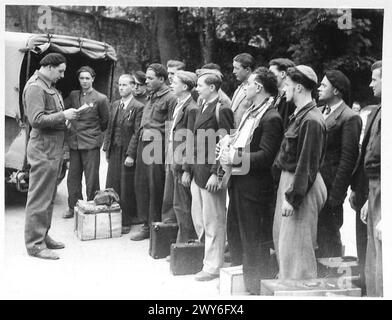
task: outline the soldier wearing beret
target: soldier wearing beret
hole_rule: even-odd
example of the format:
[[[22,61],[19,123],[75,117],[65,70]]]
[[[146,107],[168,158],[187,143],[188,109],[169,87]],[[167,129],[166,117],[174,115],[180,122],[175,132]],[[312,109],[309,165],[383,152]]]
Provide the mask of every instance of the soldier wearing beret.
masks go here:
[[[78,113],[73,107],[64,111],[64,104],[61,96],[54,86],[57,81],[64,77],[66,66],[66,58],[59,53],[49,53],[40,62],[40,67],[28,81],[25,86],[23,93],[23,103],[29,125],[32,127],[27,147],[27,160],[30,165],[29,182],[29,187],[26,206],[25,239],[25,244],[29,255],[44,259],[50,259],[54,260],[60,258],[50,249],[60,249],[65,248],[63,244],[52,239],[48,234],[50,228],[55,197],[57,189],[57,180],[62,163],[64,139],[67,121],[77,119]]]
[[[351,182],[351,178],[359,153],[359,140],[361,132],[362,121],[359,115],[347,106],[350,90],[350,81],[340,70],[331,70],[326,72],[321,84],[318,89],[320,102],[324,104],[321,108],[326,125],[327,135],[327,141],[325,158],[321,170],[321,174],[326,185],[328,194],[327,201],[319,216],[317,240],[318,244],[318,257],[334,257],[342,255],[342,244],[340,234],[340,229],[343,224],[343,204],[346,197],[347,189]]]

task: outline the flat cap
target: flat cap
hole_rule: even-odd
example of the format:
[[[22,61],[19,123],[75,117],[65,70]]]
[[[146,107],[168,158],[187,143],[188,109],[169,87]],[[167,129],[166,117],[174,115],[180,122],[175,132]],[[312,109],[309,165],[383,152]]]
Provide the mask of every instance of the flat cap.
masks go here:
[[[316,74],[314,70],[310,67],[305,65],[299,65],[295,67],[299,72],[300,72],[307,78],[316,84],[318,83],[318,79]]]

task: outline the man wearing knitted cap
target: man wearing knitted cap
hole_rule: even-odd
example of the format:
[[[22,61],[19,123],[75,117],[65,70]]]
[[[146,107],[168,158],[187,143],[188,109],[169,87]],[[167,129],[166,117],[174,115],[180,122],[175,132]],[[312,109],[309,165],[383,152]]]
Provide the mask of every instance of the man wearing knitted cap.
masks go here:
[[[91,67],[83,66],[76,73],[80,84],[81,90],[73,90],[65,101],[65,109],[74,108],[78,109],[80,115],[78,119],[71,121],[71,126],[67,133],[67,141],[70,151],[70,165],[67,179],[68,197],[68,209],[63,218],[71,218],[74,214],[74,208],[79,198],[83,200],[82,191],[82,177],[84,172],[86,183],[86,188],[87,200],[93,200],[96,191],[100,189],[99,175],[100,159],[100,149],[103,143],[104,133],[107,127],[109,118],[109,102],[107,97],[93,88],[93,84],[96,76],[95,72]]]
[[[32,127],[27,147],[27,160],[30,165],[29,180],[29,187],[26,204],[25,243],[28,254],[35,257],[54,260],[60,258],[51,250],[65,248],[63,244],[52,239],[48,234],[51,224],[54,201],[56,195],[58,176],[62,164],[64,139],[66,127],[66,121],[73,120],[78,117],[77,109],[71,108],[64,111],[64,104],[61,96],[54,86],[57,81],[63,78],[66,67],[66,58],[59,53],[50,53],[40,60],[40,67],[27,82],[24,88],[22,98],[25,111],[29,125]]]
[[[324,104],[320,109],[325,120],[327,132],[326,152],[324,161],[320,171],[327,188],[328,196],[327,201],[319,216],[317,237],[318,249],[317,253],[318,257],[336,257],[342,255],[342,244],[340,234],[340,229],[343,223],[343,204],[346,197],[347,189],[351,182],[352,173],[354,169],[359,153],[359,141],[362,123],[360,116],[347,106],[350,89],[350,81],[341,71],[335,70],[331,70],[326,72],[318,89],[320,102]]]
[[[326,132],[324,120],[321,112],[312,98],[312,91],[317,85],[317,77],[313,69],[307,66],[301,65],[288,69],[285,84],[286,100],[294,102],[296,108],[291,118],[274,164],[282,171],[278,188],[273,230],[274,247],[277,254],[279,265],[279,279],[311,279],[317,277],[317,266],[315,252],[317,236],[317,223],[318,215],[325,203],[327,196],[327,191],[320,173],[321,166],[325,152]]]
[[[192,175],[190,166],[185,159],[193,146],[188,144],[194,139],[188,138],[188,130],[192,131],[198,109],[196,102],[192,99],[191,92],[197,82],[197,77],[194,73],[180,70],[176,72],[172,80],[171,86],[174,94],[177,98],[177,104],[174,110],[173,119],[170,130],[167,151],[166,163],[168,164],[168,169],[165,182],[164,203],[172,203],[172,207],[179,228],[177,236],[177,243],[182,243],[197,237],[194,228],[191,215],[191,199],[190,184]],[[186,142],[189,146],[184,148]],[[173,199],[166,199],[171,196]]]
[[[350,200],[352,206],[357,210],[361,210],[361,218],[363,222],[367,224],[367,242],[365,271],[366,279],[366,290],[367,296],[373,296],[378,297],[383,296],[383,278],[382,255],[382,230],[381,207],[381,177],[380,173],[381,167],[381,103],[372,112],[368,117],[364,137],[362,142],[360,156],[357,167],[353,175],[354,179],[352,186],[353,193]],[[382,92],[382,61],[377,61],[371,66],[372,76],[370,86],[372,89],[375,97],[381,100]]]
[[[140,135],[137,152],[135,179],[135,188],[138,214],[138,218],[143,222],[142,228],[137,232],[131,236],[131,240],[138,241],[149,238],[149,230],[151,223],[161,221],[162,217],[161,212],[163,199],[165,179],[165,135],[165,122],[171,119],[177,100],[166,83],[168,76],[165,68],[162,64],[152,63],[147,69],[146,78],[147,89],[149,93],[148,101],[144,108],[140,128]]]

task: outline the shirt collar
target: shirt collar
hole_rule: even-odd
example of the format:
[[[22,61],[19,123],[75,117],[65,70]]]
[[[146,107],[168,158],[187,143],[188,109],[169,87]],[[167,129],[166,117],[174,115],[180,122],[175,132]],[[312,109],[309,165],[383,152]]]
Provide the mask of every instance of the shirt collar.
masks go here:
[[[124,107],[128,105],[132,99],[133,97],[131,93],[130,96],[126,99],[124,100],[122,97],[120,104],[123,103],[124,105]]]
[[[151,93],[151,96],[155,96],[159,98],[160,97],[164,95],[168,92],[171,91],[170,87],[166,86],[168,85],[163,85],[158,91]]]
[[[317,106],[315,101],[313,100],[307,104],[298,111],[293,113],[290,117],[290,122],[292,119],[301,120],[305,115],[305,114],[315,107]]]
[[[177,99],[177,105],[181,105],[182,106],[191,96],[190,92],[185,98],[181,100],[179,99]]]
[[[340,101],[337,103],[331,106],[330,107],[331,111],[330,113],[334,112],[338,107],[342,105],[343,101],[342,99],[341,101]]]
[[[46,77],[38,70],[36,71],[38,76],[48,87],[49,88],[53,87],[52,86],[52,82]]]

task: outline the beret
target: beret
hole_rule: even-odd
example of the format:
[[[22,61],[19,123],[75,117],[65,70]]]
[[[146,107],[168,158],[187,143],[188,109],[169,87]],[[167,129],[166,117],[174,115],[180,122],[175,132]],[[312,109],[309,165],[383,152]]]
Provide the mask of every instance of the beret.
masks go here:
[[[334,88],[336,88],[343,95],[349,93],[351,84],[349,79],[344,75],[344,73],[338,70],[328,70],[330,71],[326,71],[325,75]]]

